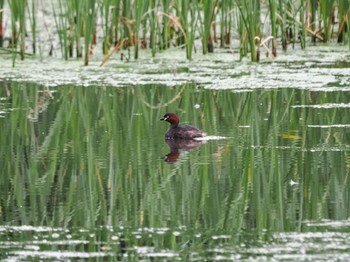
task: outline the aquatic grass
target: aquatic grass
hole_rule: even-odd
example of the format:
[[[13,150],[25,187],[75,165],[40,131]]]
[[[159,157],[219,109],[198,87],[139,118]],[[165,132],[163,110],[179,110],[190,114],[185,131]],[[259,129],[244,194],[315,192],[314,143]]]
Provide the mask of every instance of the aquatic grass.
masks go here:
[[[103,5],[100,5],[101,12],[101,16],[103,19],[103,28],[104,34],[103,38],[102,51],[104,55],[107,54],[111,46],[112,37],[111,35],[111,31],[110,27],[112,24],[110,20],[112,5],[111,7],[112,2],[111,1],[113,0],[104,0]]]
[[[0,0],[0,48],[4,47],[3,46],[4,36],[4,31],[3,26],[4,28],[3,21],[3,14],[4,4],[4,0]]]
[[[131,18],[132,12],[132,6],[130,1],[124,0],[123,0],[121,4],[122,6],[122,13],[121,22],[123,26],[122,35],[123,40],[124,38],[128,39],[129,42],[127,43],[126,47],[128,47],[132,45],[132,29],[130,28],[132,24],[132,16]]]
[[[148,0],[148,7],[150,10],[149,15],[148,13],[149,19],[149,21],[148,19],[150,34],[149,38],[149,43],[151,50],[152,56],[155,57],[157,48],[157,38],[158,24],[157,9],[156,4],[156,0]]]
[[[15,63],[17,52],[16,53],[17,47],[18,42],[19,44],[19,54],[21,58],[21,60],[24,60],[25,40],[25,6],[23,1],[15,0],[10,0],[9,3],[11,14],[11,25],[12,33],[11,38],[12,60],[13,66],[15,66]],[[19,26],[17,27],[17,22]]]
[[[346,31],[349,26],[349,23],[347,19],[349,15],[349,9],[350,5],[348,1],[339,1],[337,2],[338,10],[338,14],[339,20],[337,42],[340,43],[345,43],[350,38],[346,35]]]
[[[215,21],[215,8],[218,2],[217,0],[205,0],[200,4],[202,4],[202,8],[197,7],[198,13],[199,11],[198,16],[200,20],[200,24],[202,29],[201,32],[202,42],[203,54],[205,54],[209,52],[213,52],[214,47],[213,38],[211,31],[213,21]],[[201,12],[203,12],[203,21],[201,18],[202,16]]]
[[[350,25],[350,8],[349,6],[347,13],[347,26],[349,29]],[[350,48],[350,31],[348,28],[348,36],[349,50]]]
[[[286,24],[287,19],[286,17],[285,4],[285,0],[279,0],[278,3],[278,9],[281,17],[280,28],[281,36],[280,34],[282,45],[283,50],[286,51],[287,49],[287,41]]]
[[[311,28],[312,32],[316,32],[317,18],[316,20],[317,6],[317,0],[310,0],[310,11],[311,15],[309,17],[309,26],[311,26]],[[311,39],[312,42],[315,43],[316,43],[316,34],[314,34]]]
[[[171,25],[172,21],[169,17],[169,13],[170,13],[172,1],[170,0],[162,0],[161,5],[161,10],[163,10],[164,14],[168,14],[168,15],[164,15],[161,17],[162,21],[162,28],[161,39],[162,43],[160,46],[160,48],[164,50],[170,47],[171,35],[171,31],[172,27]]]
[[[284,9],[286,14],[290,14],[289,16],[287,15],[285,17],[285,31],[286,41],[287,47],[291,42],[294,49],[296,35],[295,26],[295,18],[296,16],[295,7],[293,3],[287,0],[285,3]]]
[[[276,0],[270,0],[268,1],[269,5],[269,7],[271,26],[271,36],[273,37],[272,44],[272,53],[275,58],[277,55],[277,36],[278,30],[277,32],[278,26],[277,28],[278,23],[277,18],[277,4]]]
[[[181,33],[177,44],[180,45],[185,44],[186,48],[186,58],[191,61],[193,51],[195,35],[195,30],[197,22],[197,13],[194,7],[194,3],[189,3],[191,2],[187,0],[182,1],[176,1],[174,5],[176,12],[176,16],[178,17],[180,26],[179,27]]]
[[[245,34],[248,40],[250,51],[251,57],[251,61],[259,61],[259,56],[255,45],[256,37],[260,37],[260,1],[235,1],[240,13],[240,17],[241,29],[244,25],[245,31],[240,31],[244,38]]]
[[[62,2],[62,0],[60,0],[59,3],[59,11],[58,15],[56,12],[54,7],[53,10],[53,14],[58,34],[59,38],[61,53],[65,60],[68,60],[69,55],[68,48],[68,40],[67,29],[69,26],[69,22],[65,14],[66,13],[68,8]]]
[[[248,41],[247,32],[246,28],[244,24],[243,18],[239,11],[238,12],[240,13],[235,16],[236,18],[236,24],[238,24],[239,41],[240,45],[239,43],[240,60],[247,56],[248,52]]]
[[[74,0],[67,3],[70,4],[68,8],[69,12],[69,28],[71,36],[70,43],[70,50],[72,50],[73,50],[74,46],[74,42],[75,40],[76,53],[76,57],[79,58],[83,56],[81,40],[81,36],[85,35],[84,34],[84,17],[82,12],[81,11],[83,8],[84,3],[78,0]],[[70,56],[73,57],[72,51]]]
[[[25,2],[21,1],[17,1],[16,3],[12,2],[12,5],[16,5],[15,11],[18,11],[19,29],[19,33],[18,31],[20,38],[19,36],[20,42],[19,46],[20,48],[20,56],[21,60],[24,60],[25,46],[25,36],[26,32],[25,23]]]
[[[114,46],[118,44],[118,41],[120,33],[119,34],[120,27],[119,29],[120,21],[120,0],[112,0],[111,5],[112,10],[111,27],[110,25],[111,31],[111,40]]]
[[[216,4],[216,5],[218,9],[218,12],[220,16],[220,47],[223,48],[231,43],[231,30],[233,26],[232,21],[232,19],[233,1],[222,1],[218,4],[220,5]]]
[[[133,31],[132,40],[134,47],[134,58],[137,59],[138,59],[139,53],[139,34],[141,22],[145,12],[147,5],[147,1],[136,0],[134,4],[134,18]],[[151,11],[154,12],[155,12],[155,10]]]
[[[208,43],[210,50],[217,36],[215,23],[219,20],[220,34],[220,48],[231,45],[231,31],[238,31],[241,59],[250,52],[252,61],[259,61],[259,47],[267,37],[272,36],[272,54],[276,56],[278,39],[281,39],[283,51],[291,41],[294,45],[298,40],[302,48],[306,48],[307,36],[311,35],[312,41],[328,41],[337,35],[338,42],[348,41],[348,37],[344,33],[348,24],[347,20],[349,7],[347,2],[322,1],[319,6],[317,1],[312,0],[308,2],[303,0],[297,3],[284,0],[269,0],[267,4],[259,1],[219,1],[215,0],[197,1],[177,1],[163,0],[135,1],[117,0],[91,1],[83,2],[75,0],[61,0],[57,3],[52,1],[51,8],[56,26],[62,57],[67,60],[73,56],[73,49],[76,48],[76,57],[84,57],[84,64],[88,65],[88,60],[98,39],[96,33],[100,29],[96,21],[101,21],[103,37],[101,38],[103,53],[106,54],[124,39],[129,39],[124,44],[124,48],[134,47],[134,60],[139,58],[139,48],[150,47],[153,57],[160,50],[165,50],[173,44],[180,47],[185,46],[186,58],[191,60],[193,56],[195,38],[200,36],[204,54],[208,53]],[[38,3],[33,1],[27,6],[22,1],[12,0],[9,4],[11,16],[12,32],[11,43],[14,66],[17,54],[24,60],[26,36],[25,23],[29,24],[31,30],[27,30],[32,44],[32,53],[36,53],[38,41],[37,31],[39,27],[37,19]],[[271,22],[271,34],[265,37],[261,25],[261,13]],[[334,16],[337,12],[339,16],[339,26],[334,26]],[[0,3],[0,8],[7,8],[3,0]],[[261,3],[267,7],[261,11]],[[310,8],[310,14],[306,14],[306,8]],[[0,19],[2,19],[4,12],[0,12]]]
[[[324,38],[324,42],[329,42],[331,38],[331,28],[333,24],[333,13],[335,0],[324,0],[324,1],[320,1],[319,5],[320,7],[320,13],[322,17],[323,27]]]
[[[36,26],[37,22],[36,15],[36,6],[35,1],[33,1],[31,7],[32,8],[27,7],[27,11],[30,23],[31,28],[32,44],[32,51],[34,55],[36,52],[36,48],[37,36],[36,32],[37,30]]]
[[[90,52],[90,49],[92,49],[93,42],[93,38],[95,27],[96,11],[95,6],[96,8],[96,4],[95,0],[89,0],[85,2],[84,3],[83,7],[84,13],[84,23],[85,27],[84,33],[85,31],[84,38],[84,65],[88,65]]]
[[[305,2],[306,1],[302,0],[300,2],[300,18],[301,28],[299,30],[299,35],[301,47],[303,49],[305,49],[306,45],[306,27],[307,27],[305,23],[305,17],[307,14],[305,12]]]

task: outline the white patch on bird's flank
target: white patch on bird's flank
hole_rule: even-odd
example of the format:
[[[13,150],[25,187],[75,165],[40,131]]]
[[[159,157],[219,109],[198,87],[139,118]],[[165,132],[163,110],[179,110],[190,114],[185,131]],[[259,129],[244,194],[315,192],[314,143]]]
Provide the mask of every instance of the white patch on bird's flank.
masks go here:
[[[228,137],[218,136],[206,136],[204,137],[196,137],[195,140],[202,141],[213,140],[217,140],[228,139]]]

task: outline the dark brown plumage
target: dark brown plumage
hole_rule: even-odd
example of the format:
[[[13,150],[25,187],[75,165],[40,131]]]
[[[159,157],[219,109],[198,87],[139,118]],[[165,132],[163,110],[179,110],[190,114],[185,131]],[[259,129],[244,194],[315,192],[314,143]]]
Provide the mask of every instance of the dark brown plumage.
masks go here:
[[[193,139],[198,137],[202,137],[206,136],[206,133],[192,126],[187,125],[183,125],[183,126],[179,125],[179,119],[176,114],[172,113],[166,113],[160,120],[166,121],[170,123],[171,124],[169,128],[166,133],[165,138],[168,139]]]

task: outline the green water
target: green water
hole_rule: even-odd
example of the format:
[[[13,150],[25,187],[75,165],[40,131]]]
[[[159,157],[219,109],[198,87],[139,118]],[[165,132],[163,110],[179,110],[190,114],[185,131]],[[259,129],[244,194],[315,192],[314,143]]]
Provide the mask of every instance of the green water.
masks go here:
[[[319,247],[304,247],[306,253],[338,252],[346,254],[350,250],[349,233],[349,128],[350,118],[347,107],[315,108],[316,104],[342,104],[350,100],[347,92],[314,92],[291,89],[237,93],[205,90],[190,84],[167,89],[162,86],[147,86],[123,88],[111,88],[62,86],[51,90],[38,85],[3,81],[1,87],[1,194],[1,217],[0,238],[3,258],[60,258],[106,256],[123,259],[156,258],[183,259],[246,258],[258,256],[275,256],[270,249],[296,234],[298,241],[306,232],[310,238],[314,232],[328,234],[333,225],[322,225],[326,221],[344,221],[345,225],[334,226],[334,230],[344,242],[341,250],[328,250],[314,238]],[[167,111],[178,111],[183,123],[190,123],[206,131],[212,138],[193,150],[182,151],[169,163],[163,159],[171,151],[163,138],[168,125],[158,119]],[[298,254],[297,250],[283,249],[277,253]],[[181,98],[171,101],[181,91]],[[262,254],[258,248],[265,250]]]
[[[203,73],[194,72],[186,84],[177,82],[167,85],[149,80],[150,84],[100,85],[93,82],[88,86],[61,82],[52,87],[45,85],[45,74],[38,76],[38,84],[16,76],[21,73],[5,67],[6,76],[0,82],[0,259],[15,260],[107,260],[142,261],[263,260],[325,260],[350,260],[350,191],[349,187],[350,147],[350,101],[348,69],[334,62],[320,65],[322,74],[312,69],[317,62],[290,63],[280,62],[276,64],[244,67],[257,69],[251,78],[264,75],[263,82],[269,89],[256,88],[263,84],[257,81],[245,88],[247,73],[228,75],[225,70],[215,81],[198,84]],[[192,124],[209,134],[209,140],[168,146],[163,137],[169,124],[158,120],[167,112],[177,112],[183,124]],[[304,73],[320,74],[320,78],[305,80],[305,88],[299,88],[303,76],[299,69],[306,63],[313,63]],[[238,87],[210,89],[216,80],[220,84],[235,79]],[[271,66],[281,73],[269,76],[263,72],[271,72]],[[226,70],[238,69],[234,64]],[[295,66],[295,74],[287,77]],[[51,74],[60,78],[60,71]],[[84,80],[84,72],[79,76]],[[189,65],[179,64],[183,68]]]

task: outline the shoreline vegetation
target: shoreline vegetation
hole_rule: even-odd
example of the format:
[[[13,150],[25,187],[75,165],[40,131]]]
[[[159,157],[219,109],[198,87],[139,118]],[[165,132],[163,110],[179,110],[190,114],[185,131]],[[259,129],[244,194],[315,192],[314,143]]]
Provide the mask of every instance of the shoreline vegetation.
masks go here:
[[[83,60],[84,65],[88,65],[90,56],[99,48],[104,57],[101,66],[107,62],[110,57],[121,49],[133,49],[133,59],[139,59],[139,49],[149,49],[153,56],[172,47],[183,48],[187,59],[191,60],[195,52],[210,53],[219,48],[229,49],[238,47],[240,58],[248,57],[255,62],[259,62],[261,50],[273,58],[277,57],[278,47],[285,51],[291,46],[300,45],[303,50],[309,44],[336,42],[340,44],[348,44],[350,36],[349,26],[350,22],[349,0],[302,0],[298,1],[278,0],[159,0],[88,0],[84,1],[74,0],[45,1],[35,0],[0,0],[0,54],[11,54],[13,67],[17,58],[24,60],[27,55],[53,56],[57,48],[64,60],[78,58]],[[47,19],[52,19],[52,25],[49,29]],[[195,45],[195,41],[202,45]],[[132,58],[123,57],[127,60]]]

